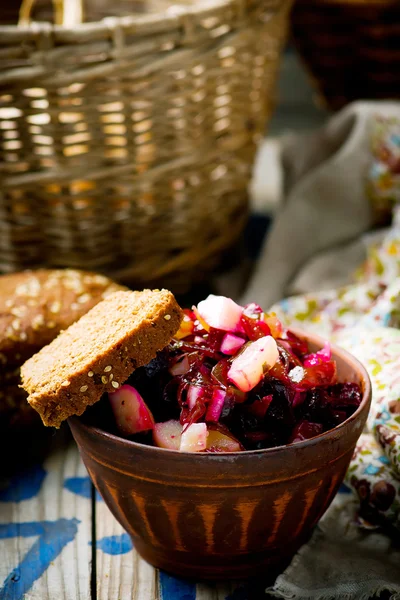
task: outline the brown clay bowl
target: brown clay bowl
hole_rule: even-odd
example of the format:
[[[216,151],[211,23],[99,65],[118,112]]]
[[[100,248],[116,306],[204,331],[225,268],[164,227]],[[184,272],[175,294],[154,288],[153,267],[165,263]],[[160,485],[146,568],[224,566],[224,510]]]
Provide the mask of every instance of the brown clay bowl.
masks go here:
[[[86,418],[69,418],[71,429],[91,478],[113,514],[130,535],[137,550],[144,559],[155,566],[177,575],[204,579],[243,578],[261,573],[274,573],[287,564],[292,556],[309,537],[313,528],[330,504],[345,474],[355,447],[366,421],[371,399],[371,387],[366,369],[352,356],[341,348],[333,347],[333,355],[337,362],[339,379],[358,382],[362,385],[363,399],[357,411],[346,421],[334,429],[309,440],[290,445],[263,450],[221,454],[189,454],[148,446],[123,439],[99,429]],[[314,350],[323,346],[322,338],[296,331]]]

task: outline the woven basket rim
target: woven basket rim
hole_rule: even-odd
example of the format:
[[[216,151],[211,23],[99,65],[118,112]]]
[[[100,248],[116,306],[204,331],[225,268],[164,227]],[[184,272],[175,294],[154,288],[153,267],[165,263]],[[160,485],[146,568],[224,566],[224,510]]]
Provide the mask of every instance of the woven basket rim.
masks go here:
[[[293,0],[203,0],[171,10],[168,0],[152,0],[151,12],[107,17],[93,9],[89,17],[99,19],[74,26],[43,21],[48,14],[42,13],[40,22],[0,26],[0,77],[4,162],[1,178],[0,251],[0,270],[9,272],[37,266],[83,268],[110,274],[143,287],[172,287],[186,291],[191,285],[207,278],[230,249],[244,227],[248,206],[248,187],[256,149],[272,109],[279,59],[288,26],[288,12]]]
[[[184,25],[185,20],[189,17],[202,17],[206,18],[217,10],[227,9],[231,6],[238,6],[244,14],[250,7],[247,0],[197,0],[190,5],[176,5],[162,11],[143,15],[133,15],[116,17],[110,16],[97,21],[92,21],[72,26],[56,25],[49,22],[33,21],[29,24],[19,25],[0,25],[0,36],[15,40],[20,37],[25,41],[30,38],[34,39],[43,34],[52,34],[55,41],[64,42],[75,42],[79,43],[81,39],[90,36],[91,40],[105,37],[109,38],[111,33],[117,30],[127,33],[135,33],[141,28],[157,26],[158,31],[170,30],[174,26]],[[286,4],[285,0],[276,0],[271,3],[271,13],[275,12],[279,6]],[[6,41],[3,37],[2,41]]]

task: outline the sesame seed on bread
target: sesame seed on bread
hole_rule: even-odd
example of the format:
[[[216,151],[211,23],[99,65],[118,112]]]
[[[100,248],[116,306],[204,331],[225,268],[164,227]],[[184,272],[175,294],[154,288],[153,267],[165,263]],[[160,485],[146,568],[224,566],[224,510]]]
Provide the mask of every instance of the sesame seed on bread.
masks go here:
[[[40,415],[45,425],[57,427],[71,415],[81,415],[87,407],[98,401],[104,392],[112,392],[125,382],[135,369],[148,363],[158,351],[165,347],[179,328],[183,314],[172,293],[166,290],[145,290],[140,292],[123,291],[112,294],[97,305],[25,363],[21,368],[22,386],[28,393],[28,402]]]

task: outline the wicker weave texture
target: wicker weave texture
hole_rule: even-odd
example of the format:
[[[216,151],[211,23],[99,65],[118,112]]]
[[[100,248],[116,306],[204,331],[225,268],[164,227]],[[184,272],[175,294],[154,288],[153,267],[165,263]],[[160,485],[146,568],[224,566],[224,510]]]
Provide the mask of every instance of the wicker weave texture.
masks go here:
[[[400,2],[396,0],[297,0],[292,11],[292,31],[295,44],[309,71],[316,87],[328,106],[333,109],[339,109],[349,102],[359,99],[371,99],[400,98]]]
[[[198,2],[192,6],[172,6],[161,14],[108,18],[71,29],[38,22],[23,28],[0,26],[0,138],[1,168],[0,215],[0,271],[10,271],[38,265],[83,267],[99,270],[138,284],[190,282],[215,265],[222,250],[229,246],[242,230],[246,215],[248,183],[255,150],[272,107],[278,60],[287,29],[290,0],[222,0]]]

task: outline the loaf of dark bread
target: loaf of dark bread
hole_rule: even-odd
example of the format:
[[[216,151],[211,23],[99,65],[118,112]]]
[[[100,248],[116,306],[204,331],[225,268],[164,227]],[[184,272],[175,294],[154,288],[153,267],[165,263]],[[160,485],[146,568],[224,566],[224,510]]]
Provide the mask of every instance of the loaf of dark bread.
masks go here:
[[[46,446],[46,435],[39,416],[27,403],[27,394],[20,386],[20,367],[23,362],[55,338],[61,330],[65,329],[77,320],[91,308],[110,294],[127,288],[118,285],[106,277],[93,273],[69,269],[61,270],[51,270],[41,269],[36,271],[28,271],[0,276],[0,452],[7,452],[8,460],[3,462],[2,471],[12,471],[18,468],[26,468],[30,459],[38,460],[41,452]]]
[[[52,341],[60,331],[68,327],[99,302],[113,292],[125,289],[104,276],[93,273],[69,269],[63,270],[42,270],[30,271],[0,276],[0,380],[5,371],[13,370],[40,349]]]
[[[112,392],[125,382],[135,369],[148,363],[158,351],[166,346],[179,328],[183,314],[172,293],[166,290],[146,290],[139,292],[116,292],[101,302],[24,364],[21,369],[22,384],[28,395],[28,402],[40,415],[45,425],[57,427],[70,416],[82,414],[86,408],[99,400],[104,392]]]

